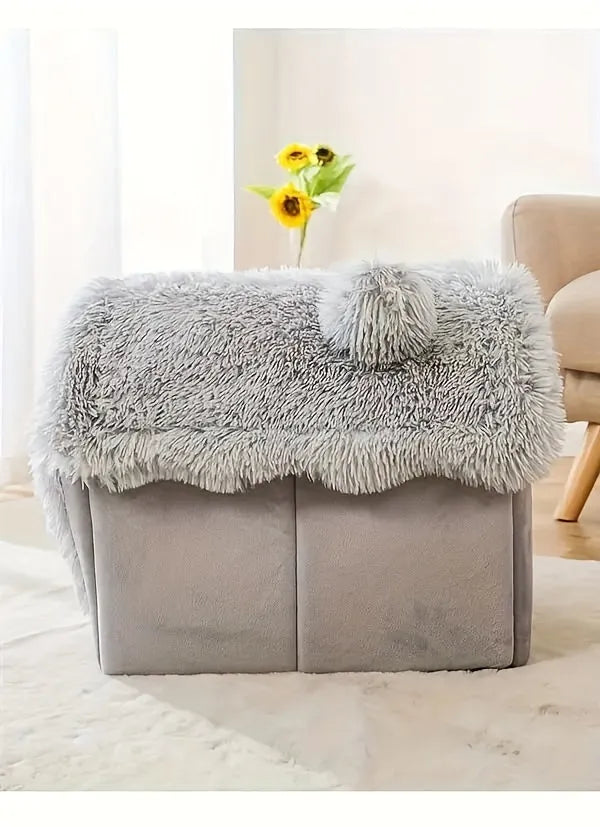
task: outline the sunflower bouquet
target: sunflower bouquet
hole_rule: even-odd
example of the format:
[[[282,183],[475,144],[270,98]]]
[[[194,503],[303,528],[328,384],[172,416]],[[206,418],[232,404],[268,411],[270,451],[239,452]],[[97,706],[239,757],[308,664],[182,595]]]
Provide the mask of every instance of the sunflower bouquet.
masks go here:
[[[355,165],[349,155],[342,156],[335,153],[329,146],[321,144],[314,147],[296,143],[292,143],[280,151],[275,157],[280,166],[290,173],[290,180],[279,188],[264,186],[248,186],[246,189],[268,199],[272,214],[282,225],[290,229],[300,231],[296,265],[300,266],[305,243],[308,224],[313,212],[322,206],[335,212],[343,188],[350,173]]]

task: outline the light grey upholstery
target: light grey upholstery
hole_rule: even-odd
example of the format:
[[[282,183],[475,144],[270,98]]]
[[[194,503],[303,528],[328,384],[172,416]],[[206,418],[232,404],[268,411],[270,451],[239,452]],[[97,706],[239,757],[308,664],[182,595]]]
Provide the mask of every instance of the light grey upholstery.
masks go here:
[[[298,666],[303,671],[393,671],[399,669],[470,669],[485,666],[505,667],[511,665],[514,655],[513,607],[513,530],[511,497],[449,484],[445,479],[419,479],[382,494],[354,498],[299,480],[297,490],[298,617]]]
[[[63,486],[74,540],[81,559],[98,641],[98,658],[103,671],[111,674],[222,672],[317,671],[494,668],[523,664],[528,658],[531,615],[531,547],[529,490],[515,496],[491,493],[444,479],[418,479],[381,494],[356,496],[340,494],[304,480],[286,478],[237,494],[216,494],[178,483],[160,482],[114,495],[96,484]]]

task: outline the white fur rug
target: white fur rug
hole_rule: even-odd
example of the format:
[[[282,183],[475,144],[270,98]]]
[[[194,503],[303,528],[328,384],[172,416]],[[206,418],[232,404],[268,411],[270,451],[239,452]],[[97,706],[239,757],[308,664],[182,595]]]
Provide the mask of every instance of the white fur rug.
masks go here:
[[[600,564],[537,557],[535,564],[536,606],[533,659],[527,667],[499,672],[417,674],[217,676],[109,678],[101,675],[94,660],[90,630],[76,606],[66,569],[56,553],[0,543],[3,654],[1,787],[5,789],[48,790],[201,789],[600,789]]]

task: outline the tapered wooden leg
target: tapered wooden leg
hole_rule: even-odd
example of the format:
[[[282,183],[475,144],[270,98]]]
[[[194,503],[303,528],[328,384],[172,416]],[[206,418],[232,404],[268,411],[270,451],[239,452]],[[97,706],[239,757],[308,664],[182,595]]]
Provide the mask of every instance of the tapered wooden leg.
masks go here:
[[[600,424],[594,423],[589,423],[586,430],[584,444],[579,454],[574,460],[565,487],[561,501],[554,514],[554,519],[573,522],[577,521],[600,472]]]

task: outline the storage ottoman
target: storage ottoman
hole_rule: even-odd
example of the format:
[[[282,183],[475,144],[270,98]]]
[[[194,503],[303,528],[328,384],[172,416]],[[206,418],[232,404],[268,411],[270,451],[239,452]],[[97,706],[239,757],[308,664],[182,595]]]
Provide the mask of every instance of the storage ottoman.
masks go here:
[[[91,282],[70,309],[46,376],[32,449],[32,467],[49,525],[70,564],[81,601],[92,620],[101,670],[111,674],[148,673],[479,669],[523,664],[528,657],[531,615],[530,484],[544,474],[561,447],[563,420],[557,362],[535,283],[522,267],[463,263],[412,268],[373,264],[326,272],[302,270],[229,273],[152,274]]]
[[[337,493],[303,479],[288,478],[261,485],[245,493],[217,494],[179,483],[162,482],[115,494],[98,485],[65,484],[69,521],[82,564],[101,669],[108,674],[135,673],[264,672],[297,670],[309,672],[422,670],[500,668],[524,663],[528,658],[531,616],[531,547],[530,492],[506,496],[435,478],[413,480],[383,493],[358,496]]]

